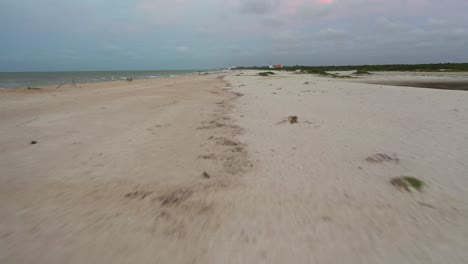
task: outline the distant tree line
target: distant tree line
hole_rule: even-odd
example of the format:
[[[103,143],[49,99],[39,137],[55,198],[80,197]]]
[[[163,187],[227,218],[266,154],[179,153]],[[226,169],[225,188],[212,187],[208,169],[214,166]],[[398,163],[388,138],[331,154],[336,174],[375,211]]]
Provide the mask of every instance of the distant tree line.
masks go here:
[[[355,70],[360,72],[375,71],[410,71],[414,72],[421,71],[439,71],[443,70],[450,71],[468,71],[468,63],[439,63],[437,64],[404,64],[382,65],[358,65],[336,66],[302,66],[298,65],[294,66],[284,66],[282,70],[293,71],[300,70],[308,72],[315,72],[338,71],[348,71]],[[249,67],[238,67],[238,69],[245,69],[268,70],[272,70],[267,66],[251,66]]]

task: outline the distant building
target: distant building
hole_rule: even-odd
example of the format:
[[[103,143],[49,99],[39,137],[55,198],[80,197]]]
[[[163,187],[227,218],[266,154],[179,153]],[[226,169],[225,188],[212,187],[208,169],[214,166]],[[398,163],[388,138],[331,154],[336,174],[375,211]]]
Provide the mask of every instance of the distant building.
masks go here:
[[[274,69],[276,67],[272,65],[269,66],[270,69]]]
[[[279,64],[278,64],[274,66],[276,68],[274,69],[278,69],[281,70],[283,67],[283,65]]]

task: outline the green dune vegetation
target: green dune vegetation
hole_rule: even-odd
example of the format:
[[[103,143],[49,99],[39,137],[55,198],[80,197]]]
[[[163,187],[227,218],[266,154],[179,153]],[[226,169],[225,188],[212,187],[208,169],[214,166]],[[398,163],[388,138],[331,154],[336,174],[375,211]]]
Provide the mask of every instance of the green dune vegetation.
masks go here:
[[[422,72],[452,71],[468,71],[468,63],[439,63],[437,64],[404,64],[382,65],[358,65],[336,66],[298,66],[300,65],[292,66],[284,66],[282,70],[291,71],[301,70],[301,72],[307,73],[322,74],[329,71],[357,71],[356,74],[366,74],[373,71],[399,71]],[[272,70],[267,66],[251,66],[249,67],[239,67],[239,69]]]

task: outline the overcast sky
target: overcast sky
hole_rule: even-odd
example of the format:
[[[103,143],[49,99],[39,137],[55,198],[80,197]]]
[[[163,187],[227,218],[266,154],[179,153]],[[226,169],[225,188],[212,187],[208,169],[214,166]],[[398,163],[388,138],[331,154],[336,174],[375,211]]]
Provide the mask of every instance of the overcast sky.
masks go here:
[[[136,0],[0,0],[0,71],[98,70],[188,69],[225,67],[235,65],[266,65],[280,63],[287,65],[327,65],[456,62],[468,62],[468,0]]]

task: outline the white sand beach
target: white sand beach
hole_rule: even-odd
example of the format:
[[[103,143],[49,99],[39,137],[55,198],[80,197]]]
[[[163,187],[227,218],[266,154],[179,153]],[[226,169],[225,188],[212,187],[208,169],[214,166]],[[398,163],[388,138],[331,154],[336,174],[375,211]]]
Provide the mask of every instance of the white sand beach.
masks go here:
[[[348,80],[282,72],[269,77],[257,76],[258,71],[234,71],[226,74],[87,84],[80,84],[78,88],[65,87],[34,90],[0,90],[0,263],[326,263],[468,263],[468,92],[361,83],[366,81],[385,80],[385,74]],[[394,177],[411,176],[424,181],[422,191],[400,189],[390,183]],[[290,124],[288,116],[297,116],[298,123]],[[414,82],[431,81],[423,76]],[[404,80],[414,80],[405,74]]]

